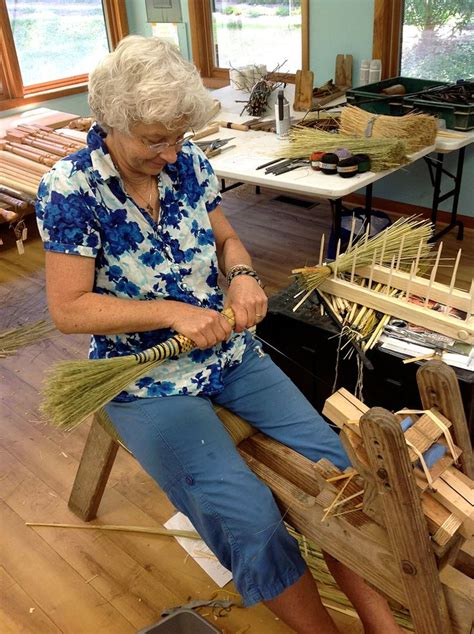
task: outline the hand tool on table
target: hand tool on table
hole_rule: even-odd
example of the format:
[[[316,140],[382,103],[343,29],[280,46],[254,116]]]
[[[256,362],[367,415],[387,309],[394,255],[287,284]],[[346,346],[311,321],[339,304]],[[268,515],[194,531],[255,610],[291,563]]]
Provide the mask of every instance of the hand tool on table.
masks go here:
[[[272,173],[279,170],[279,169],[292,163],[294,159],[279,159],[279,161],[274,164],[273,163],[273,162],[268,163],[269,167],[266,167],[265,172],[267,174]],[[263,167],[265,166],[260,166]]]
[[[193,140],[195,142],[200,139],[210,135],[213,134],[218,133],[219,129],[219,125],[218,124],[214,124],[202,130],[200,130],[194,135]]]
[[[277,158],[260,165],[255,168],[257,170],[259,170],[267,167],[271,165],[273,165],[282,161],[286,159],[278,158]]]
[[[195,143],[204,151],[209,150],[215,150],[225,145],[236,137],[231,137],[229,138],[219,138],[206,141],[199,141]]]
[[[229,150],[236,147],[235,143],[232,145],[228,145],[224,147],[220,147],[216,149],[208,151],[205,152],[208,159],[218,155],[227,150]]]
[[[208,158],[209,158],[218,154],[225,149],[229,149],[235,147],[235,145],[232,145],[225,148],[224,147],[228,142],[234,139],[234,137],[229,137],[231,138],[221,139],[220,138],[207,141],[200,141],[196,143],[204,152]]]
[[[218,121],[215,123],[217,123],[222,127],[237,130],[243,131],[247,131],[250,129],[248,125],[237,123],[222,121]]]
[[[309,160],[303,159],[288,159],[288,160],[266,169],[265,173],[267,174],[280,175],[287,172],[292,171],[301,167],[307,167],[309,164]]]

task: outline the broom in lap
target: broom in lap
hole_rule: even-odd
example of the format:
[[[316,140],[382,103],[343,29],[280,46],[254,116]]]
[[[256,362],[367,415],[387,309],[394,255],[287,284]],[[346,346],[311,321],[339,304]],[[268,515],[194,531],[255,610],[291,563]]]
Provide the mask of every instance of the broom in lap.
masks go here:
[[[184,335],[177,334],[164,342],[140,353],[104,359],[63,362],[56,365],[48,374],[40,410],[57,426],[69,430],[81,423],[87,416],[95,412],[108,403],[129,385],[145,374],[150,369],[159,365],[169,358],[194,349],[196,344]],[[235,321],[232,309],[228,308],[222,312],[233,328]]]

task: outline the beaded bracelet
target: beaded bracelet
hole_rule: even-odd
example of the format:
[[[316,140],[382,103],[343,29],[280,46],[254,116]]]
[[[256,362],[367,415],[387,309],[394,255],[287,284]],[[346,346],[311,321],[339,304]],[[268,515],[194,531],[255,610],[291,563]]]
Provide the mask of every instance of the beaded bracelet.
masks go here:
[[[229,287],[234,278],[240,275],[247,275],[253,277],[262,288],[263,286],[261,281],[256,271],[251,267],[247,265],[236,265],[231,268],[228,272],[226,276],[226,280]]]

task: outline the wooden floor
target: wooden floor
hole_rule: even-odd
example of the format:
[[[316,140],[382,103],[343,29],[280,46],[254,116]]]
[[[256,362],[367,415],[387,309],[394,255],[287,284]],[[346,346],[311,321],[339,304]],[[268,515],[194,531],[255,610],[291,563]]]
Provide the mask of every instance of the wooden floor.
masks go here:
[[[85,357],[89,337],[57,335],[53,339],[39,342],[0,362],[0,500],[1,510],[0,533],[0,632],[5,633],[52,634],[59,632],[94,634],[128,634],[159,620],[161,609],[185,603],[191,599],[209,599],[217,587],[173,539],[132,534],[26,527],[26,521],[79,523],[66,506],[88,430],[87,422],[71,433],[62,433],[42,422],[38,411],[40,387],[46,370],[58,360]],[[225,194],[224,208],[250,251],[270,294],[288,285],[290,268],[315,261],[321,232],[329,232],[331,211],[325,203],[306,209],[273,200],[275,194],[267,190],[258,197],[249,185]],[[46,316],[44,292],[44,260],[41,244],[31,220],[25,255],[19,256],[7,228],[0,227],[4,245],[0,247],[0,329]],[[173,508],[159,489],[125,451],[119,451],[96,523],[154,526],[163,524],[173,513]],[[235,608],[226,616],[215,619],[208,610],[200,610],[225,633],[284,634],[290,631],[262,605],[246,610]],[[466,252],[459,276],[465,288],[472,274],[474,231],[469,230],[462,245]],[[353,634],[362,631],[358,620],[333,612],[341,631]],[[450,234],[445,240],[445,251],[453,257],[460,243]]]

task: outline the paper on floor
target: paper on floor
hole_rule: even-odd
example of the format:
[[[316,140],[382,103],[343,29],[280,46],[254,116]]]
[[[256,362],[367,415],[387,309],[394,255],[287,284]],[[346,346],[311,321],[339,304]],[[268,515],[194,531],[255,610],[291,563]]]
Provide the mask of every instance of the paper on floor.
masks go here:
[[[232,578],[232,573],[222,566],[215,556],[202,540],[198,540],[180,537],[175,537],[178,542],[213,580],[221,588],[227,584]],[[163,525],[168,529],[196,531],[190,520],[182,513],[178,512]]]

